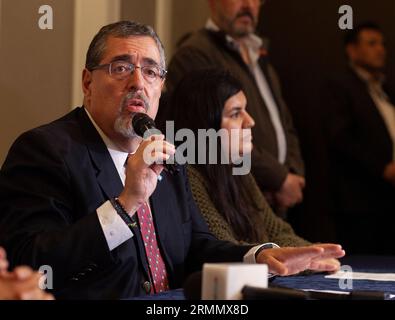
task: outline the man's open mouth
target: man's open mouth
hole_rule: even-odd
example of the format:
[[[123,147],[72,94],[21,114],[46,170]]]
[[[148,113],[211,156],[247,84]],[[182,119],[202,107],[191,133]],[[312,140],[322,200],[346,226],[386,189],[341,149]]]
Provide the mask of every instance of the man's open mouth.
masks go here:
[[[129,111],[134,113],[139,112],[144,112],[145,114],[146,110],[145,105],[143,101],[139,99],[131,99],[127,101],[126,108]]]

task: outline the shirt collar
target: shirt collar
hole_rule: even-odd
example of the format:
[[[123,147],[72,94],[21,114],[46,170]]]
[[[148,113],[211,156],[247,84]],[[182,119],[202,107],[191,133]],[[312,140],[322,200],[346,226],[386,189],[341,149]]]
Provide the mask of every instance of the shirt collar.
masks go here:
[[[251,49],[256,52],[259,52],[263,44],[263,42],[261,38],[256,35],[252,33],[247,36],[242,39],[242,40],[246,45],[249,49]],[[206,23],[205,28],[208,30],[214,31],[218,32],[221,31],[220,29],[211,18],[209,18]],[[238,49],[239,49],[239,45],[237,41],[230,36],[230,35],[226,34],[226,38],[227,42]]]
[[[380,85],[384,83],[385,79],[384,73],[379,76],[379,78],[376,78],[370,73],[361,67],[358,66],[352,63],[350,65],[360,79],[369,84],[378,84]]]
[[[118,171],[123,170],[124,166],[125,163],[128,156],[128,153],[121,150],[111,139],[107,137],[94,120],[87,109],[85,107],[84,109],[92,123],[101,137],[106,146],[115,165]]]

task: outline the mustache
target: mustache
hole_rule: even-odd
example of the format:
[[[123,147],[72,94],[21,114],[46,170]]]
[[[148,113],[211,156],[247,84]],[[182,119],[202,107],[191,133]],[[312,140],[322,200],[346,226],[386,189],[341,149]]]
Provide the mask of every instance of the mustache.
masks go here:
[[[237,18],[246,16],[250,17],[253,22],[255,22],[255,18],[252,13],[249,9],[243,9],[245,10],[240,10],[237,14],[235,18]]]
[[[147,97],[143,94],[139,92],[134,91],[130,91],[123,99],[121,105],[121,112],[127,107],[128,103],[129,100],[136,99],[141,100],[143,104],[145,111],[148,111],[149,107],[149,103]]]

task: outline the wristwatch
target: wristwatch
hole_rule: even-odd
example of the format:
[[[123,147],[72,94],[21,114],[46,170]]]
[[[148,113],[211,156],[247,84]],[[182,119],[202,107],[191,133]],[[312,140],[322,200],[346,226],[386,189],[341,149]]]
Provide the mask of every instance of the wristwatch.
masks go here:
[[[255,253],[255,257],[256,259],[258,255],[262,250],[276,248],[281,248],[277,244],[269,242],[264,244],[259,248],[258,249]],[[269,272],[268,274],[268,278],[269,282],[273,281],[276,277],[276,275]]]
[[[271,242],[267,243],[264,244],[260,246],[262,247],[259,247],[255,253],[255,257],[256,259],[258,255],[262,250],[275,248],[279,248],[281,247],[276,244]]]

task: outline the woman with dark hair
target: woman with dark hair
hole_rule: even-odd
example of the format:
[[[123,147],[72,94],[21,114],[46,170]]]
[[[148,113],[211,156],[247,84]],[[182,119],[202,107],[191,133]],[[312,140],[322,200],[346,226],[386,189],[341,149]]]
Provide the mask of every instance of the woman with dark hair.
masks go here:
[[[186,129],[192,130],[196,138],[200,129],[230,132],[237,134],[229,134],[217,144],[216,151],[219,156],[224,154],[231,158],[234,162],[221,164],[197,163],[203,156],[198,152],[203,152],[206,160],[210,151],[208,145],[204,144],[204,150],[199,150],[200,145],[196,144],[194,165],[189,162],[187,169],[189,180],[194,198],[211,231],[217,238],[241,244],[259,244],[269,242],[273,242],[282,247],[287,246],[295,247],[312,245],[312,244],[296,235],[290,225],[275,215],[260,190],[251,174],[243,175],[233,175],[232,170],[236,167],[234,163],[250,155],[252,150],[251,129],[254,125],[254,121],[246,110],[247,101],[239,81],[226,71],[209,68],[187,74],[179,84],[170,98],[167,120],[174,120],[175,130]],[[338,269],[340,263],[335,259],[328,259],[326,270],[330,271]]]

